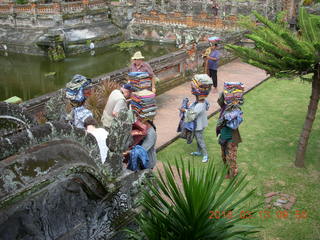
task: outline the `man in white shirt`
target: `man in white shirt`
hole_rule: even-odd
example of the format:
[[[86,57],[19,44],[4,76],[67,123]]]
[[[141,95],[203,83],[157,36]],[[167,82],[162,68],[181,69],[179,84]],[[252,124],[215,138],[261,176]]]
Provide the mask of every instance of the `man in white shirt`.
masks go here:
[[[119,112],[122,111],[127,111],[128,109],[127,99],[129,99],[133,90],[133,89],[132,85],[128,84],[124,84],[120,89],[116,89],[112,91],[109,97],[106,105],[104,109],[101,121],[104,127],[109,128],[110,128],[113,119],[118,116]]]

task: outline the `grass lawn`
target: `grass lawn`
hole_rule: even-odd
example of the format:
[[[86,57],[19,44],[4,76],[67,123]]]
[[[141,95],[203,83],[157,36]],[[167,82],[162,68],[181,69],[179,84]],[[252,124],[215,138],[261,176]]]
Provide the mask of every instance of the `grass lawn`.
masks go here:
[[[270,211],[270,217],[265,219],[257,213],[254,219],[244,220],[250,224],[263,227],[258,235],[259,239],[270,240],[295,240],[320,239],[320,117],[320,113],[318,113],[309,142],[308,150],[306,156],[306,168],[301,169],[294,167],[295,154],[298,140],[305,118],[311,90],[311,84],[297,80],[282,80],[270,79],[249,93],[245,95],[245,103],[242,109],[244,113],[244,121],[240,127],[240,131],[243,141],[239,146],[237,163],[240,170],[248,175],[247,178],[249,182],[247,189],[256,188],[255,194],[249,204],[263,202],[265,193],[276,191],[296,196],[297,200],[292,209],[288,211],[289,215],[287,219],[278,219],[276,215],[277,209],[266,209],[263,204],[257,211]],[[185,161],[194,161],[199,167],[204,165],[199,157],[193,157],[188,154],[196,149],[195,140],[191,145],[187,145],[183,139],[179,139],[158,153],[158,160],[174,163],[174,159],[178,156],[182,156]],[[217,116],[210,119],[208,128],[204,131],[210,160],[214,162],[219,167],[223,166],[220,154],[220,147],[217,142],[215,134],[215,128]],[[297,219],[296,211],[305,211],[307,214],[306,218]]]

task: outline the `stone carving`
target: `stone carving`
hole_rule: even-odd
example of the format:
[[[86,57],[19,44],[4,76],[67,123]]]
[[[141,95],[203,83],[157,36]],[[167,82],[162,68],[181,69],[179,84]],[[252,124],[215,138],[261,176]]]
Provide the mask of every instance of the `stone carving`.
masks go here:
[[[0,139],[0,239],[65,239],[76,240],[99,239],[111,239],[121,227],[130,222],[135,213],[140,193],[141,186],[150,174],[150,169],[137,172],[122,169],[122,153],[130,141],[131,123],[127,113],[121,113],[118,119],[112,124],[109,143],[110,153],[105,165],[101,163],[98,146],[95,138],[81,129],[77,129],[68,124],[60,122],[48,122]]]
[[[65,108],[66,104],[65,93],[63,89],[60,89],[60,90],[56,92],[56,94],[49,99],[46,103],[44,108],[44,112],[45,116],[48,121],[59,121],[65,119],[65,118],[67,115],[66,109]]]
[[[179,12],[181,11],[181,0],[177,0],[177,1],[176,5],[177,3],[176,7],[176,11]]]
[[[132,120],[130,119],[129,112],[120,112],[118,117],[114,119],[109,130],[109,135],[107,140],[107,144],[109,148],[109,151],[106,163],[110,164],[113,174],[117,174],[121,171],[122,167],[122,163],[123,157],[122,155],[128,148],[132,139],[131,138],[131,132]]]
[[[37,125],[37,123],[34,117],[29,114],[26,110],[19,105],[15,104],[12,104],[4,102],[0,102],[0,138],[5,137],[17,131],[24,129],[29,128],[32,126]]]

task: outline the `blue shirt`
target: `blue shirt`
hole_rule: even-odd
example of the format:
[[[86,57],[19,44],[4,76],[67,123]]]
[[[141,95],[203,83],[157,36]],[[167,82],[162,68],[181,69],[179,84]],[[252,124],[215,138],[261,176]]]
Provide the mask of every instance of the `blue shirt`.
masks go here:
[[[219,61],[220,53],[218,50],[214,50],[213,52],[212,50],[209,56],[217,59],[218,60],[213,60],[209,59],[208,62],[208,69],[216,70],[218,69],[218,65]]]
[[[73,123],[75,127],[84,129],[84,121],[89,117],[93,117],[93,116],[92,112],[84,107],[85,106],[81,106],[73,109]]]

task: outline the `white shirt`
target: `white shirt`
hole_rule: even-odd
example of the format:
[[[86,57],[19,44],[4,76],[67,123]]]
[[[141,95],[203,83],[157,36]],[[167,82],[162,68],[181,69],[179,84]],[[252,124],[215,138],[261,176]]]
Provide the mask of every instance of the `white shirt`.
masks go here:
[[[109,150],[106,144],[106,140],[108,136],[109,133],[103,128],[88,127],[87,131],[95,137],[99,147],[102,163],[104,163],[107,157],[108,152]]]
[[[128,109],[125,97],[124,96],[120,90],[117,89],[112,91],[108,99],[106,106],[105,106],[101,120],[102,124],[106,127],[110,127],[113,119],[114,119],[114,117],[113,112],[118,113],[123,110],[125,110],[127,111]]]

